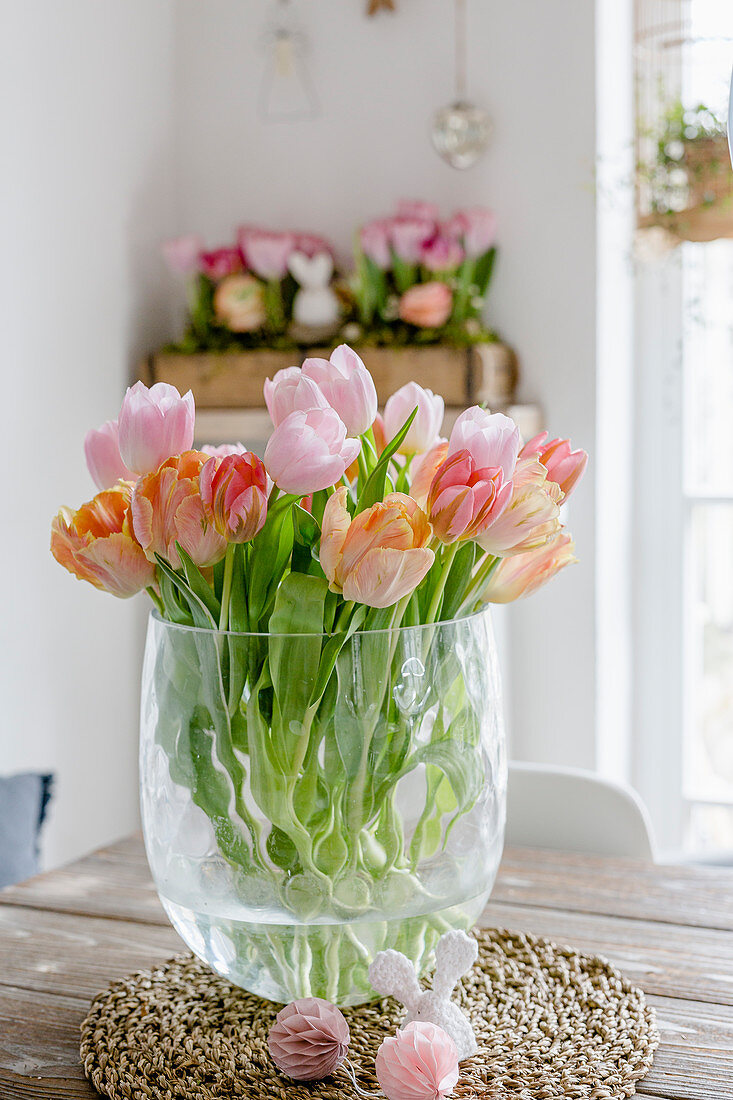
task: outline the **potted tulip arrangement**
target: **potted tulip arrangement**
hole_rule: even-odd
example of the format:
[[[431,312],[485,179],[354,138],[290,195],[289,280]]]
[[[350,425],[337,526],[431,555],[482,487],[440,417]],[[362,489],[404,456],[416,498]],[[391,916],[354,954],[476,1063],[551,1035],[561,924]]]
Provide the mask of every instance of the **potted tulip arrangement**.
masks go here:
[[[330,289],[333,254],[330,244],[323,238],[313,234],[287,231],[277,232],[255,226],[242,226],[237,230],[235,243],[207,250],[199,236],[191,235],[168,241],[162,249],[170,270],[186,279],[188,290],[188,326],[185,335],[176,346],[177,350],[188,353],[203,351],[238,351],[262,347],[290,349],[297,346],[299,333],[292,323],[298,315],[297,301],[300,285],[308,282],[309,264],[317,258],[321,265],[326,264],[325,278],[318,277],[316,285],[322,297],[326,295],[326,328],[333,330],[338,323],[339,311],[337,299]],[[316,339],[324,334],[316,329]],[[321,306],[320,322],[325,318]]]
[[[559,505],[581,477],[588,457],[564,441],[538,437],[523,446],[511,419],[474,406],[460,415],[448,439],[441,438],[443,399],[412,382],[390,397],[380,417],[373,380],[358,354],[342,345],[329,356],[278,372],[264,387],[274,428],[262,460],[239,445],[195,450],[193,398],[164,383],[128,389],[118,418],[86,436],[86,458],[99,493],[75,512],[62,508],[52,524],[51,553],[73,575],[123,599],[145,589],[153,603],[144,664],[141,721],[142,810],[148,856],[161,899],[177,929],[195,952],[238,984],[278,1001],[314,995],[346,1005],[373,997],[366,970],[376,951],[397,947],[422,969],[443,930],[472,925],[486,902],[502,849],[505,779],[500,695],[488,604],[525,597],[574,559],[572,540],[560,523]]]
[[[370,221],[361,228],[358,237],[354,290],[358,319],[366,342],[378,344],[427,344],[441,342],[461,346],[493,341],[497,337],[482,325],[481,316],[496,257],[495,239],[497,219],[492,211],[482,208],[460,210],[443,223],[436,205],[426,202],[402,201],[395,216]]]

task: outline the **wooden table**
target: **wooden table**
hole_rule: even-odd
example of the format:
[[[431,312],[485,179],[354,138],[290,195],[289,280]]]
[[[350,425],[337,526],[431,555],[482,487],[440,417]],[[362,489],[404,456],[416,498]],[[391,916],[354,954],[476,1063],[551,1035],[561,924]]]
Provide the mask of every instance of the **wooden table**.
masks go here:
[[[657,1011],[662,1040],[652,1072],[639,1086],[638,1093],[661,1100],[733,1100],[733,870],[656,865],[515,848],[506,852],[484,922],[543,935],[606,956],[646,990]],[[181,942],[167,922],[151,881],[139,836],[134,836],[68,866],[0,892],[0,1099],[47,1100],[95,1097],[78,1061],[78,1029],[91,998],[111,980],[161,961],[181,949]]]

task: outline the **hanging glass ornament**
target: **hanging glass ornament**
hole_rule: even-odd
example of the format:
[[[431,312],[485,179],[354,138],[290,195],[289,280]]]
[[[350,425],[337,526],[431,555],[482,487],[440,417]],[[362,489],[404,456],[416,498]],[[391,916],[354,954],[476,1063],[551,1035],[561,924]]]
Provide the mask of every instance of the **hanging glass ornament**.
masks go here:
[[[446,162],[456,169],[466,169],[472,167],[486,151],[493,128],[489,115],[484,109],[468,101],[466,96],[467,74],[467,63],[466,0],[455,0],[455,48],[456,98],[454,102],[438,110],[434,116],[431,135],[434,148]]]
[[[268,121],[298,121],[316,117],[320,108],[314,84],[307,67],[305,59],[307,41],[303,32],[294,22],[290,0],[276,0],[277,10],[272,28],[267,32],[268,57],[260,95],[260,114]]]

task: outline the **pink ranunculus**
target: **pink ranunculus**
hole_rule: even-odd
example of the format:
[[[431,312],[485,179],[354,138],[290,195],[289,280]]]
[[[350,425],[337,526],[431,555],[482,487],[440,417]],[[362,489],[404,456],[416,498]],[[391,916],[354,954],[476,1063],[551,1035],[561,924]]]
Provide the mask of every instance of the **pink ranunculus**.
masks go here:
[[[118,480],[135,481],[136,476],[125,464],[121,456],[119,446],[119,433],[117,421],[107,421],[98,429],[91,429],[87,434],[84,441],[84,450],[88,470],[97,488],[101,490],[111,488]]]
[[[453,1039],[439,1026],[418,1020],[411,1022],[394,1036],[386,1038],[378,1049],[375,1065],[377,1079],[384,1095],[390,1100],[443,1100],[452,1093],[459,1079],[459,1066],[458,1053]]]
[[[411,217],[407,218],[396,217],[390,221],[390,236],[392,247],[395,253],[404,263],[413,265],[420,262],[424,245],[434,234],[434,226],[433,222]]]
[[[240,273],[227,276],[219,282],[214,294],[213,302],[215,315],[220,323],[234,332],[252,332],[262,328],[267,319],[265,296],[265,289],[262,282],[252,274]]]
[[[434,535],[444,543],[475,538],[481,535],[491,523],[499,518],[511,499],[512,483],[504,481],[501,467],[480,468],[467,449],[450,454],[438,468],[430,487],[426,507]]]
[[[548,543],[560,530],[559,505],[563,498],[563,493],[559,486],[548,478],[546,469],[536,457],[518,459],[512,481],[512,496],[509,504],[499,518],[492,522],[477,539],[480,546],[491,555],[504,556],[536,549]]]
[[[398,201],[397,214],[398,218],[411,218],[426,222],[431,222],[436,223],[440,216],[440,211],[437,204],[421,200],[407,200],[403,199]]]
[[[472,406],[459,415],[456,420],[449,439],[448,456],[465,449],[471,453],[477,467],[482,468],[501,467],[505,481],[512,480],[520,445],[520,433],[514,421],[502,414],[492,414],[478,406]]]
[[[405,322],[424,328],[440,328],[449,320],[453,305],[453,295],[449,286],[439,280],[413,286],[402,294],[399,304],[399,316]]]
[[[439,272],[452,271],[459,267],[464,258],[464,250],[458,241],[448,236],[438,235],[425,244],[422,251],[421,262],[431,272]]]
[[[252,271],[266,281],[281,280],[287,274],[289,257],[296,247],[296,239],[294,234],[287,232],[273,232],[255,229],[244,228],[239,231],[238,240],[248,266]]]
[[[559,485],[566,497],[571,493],[583,475],[588,463],[588,455],[583,449],[571,450],[570,440],[557,438],[547,442],[548,432],[542,432],[525,444],[520,453],[522,457],[537,456],[547,471],[548,478]]]
[[[328,402],[344,423],[350,436],[360,435],[372,425],[377,414],[378,402],[375,385],[370,373],[357,353],[346,344],[342,344],[333,351],[329,359],[311,358],[305,360],[302,369],[304,375],[315,382]]]
[[[250,541],[261,529],[266,521],[268,497],[268,479],[264,464],[255,454],[249,452],[244,454],[231,454],[221,459],[212,456],[202,467],[199,480],[201,497],[205,509],[212,519],[216,531],[229,542],[242,543]]]
[[[329,241],[319,235],[308,233],[299,233],[297,232],[293,234],[294,238],[294,248],[308,257],[312,258],[321,253],[325,253],[333,257],[333,248]]]
[[[383,218],[366,223],[360,230],[360,244],[365,255],[377,266],[383,270],[388,270],[392,264],[392,257],[390,246],[391,223]]]
[[[352,519],[347,507],[348,491],[342,485],[328,500],[324,511],[320,547],[320,561],[332,591],[342,592],[345,599],[380,608],[390,606],[413,591],[428,572],[434,561],[434,552],[426,546],[430,539],[430,527],[426,516],[412,498],[400,493],[391,493]]]
[[[444,415],[444,399],[413,381],[404,385],[387,400],[384,410],[384,429],[388,440],[393,439],[414,409],[418,411],[398,452],[405,455],[421,454],[431,449],[438,438]]]
[[[247,448],[240,442],[234,444],[210,445],[206,444],[201,447],[202,453],[221,459],[230,455],[248,453]]]
[[[149,560],[154,562],[156,553],[165,558],[175,570],[182,566],[176,546],[177,541],[197,565],[202,568],[214,565],[224,557],[227,543],[225,538],[218,532],[203,504],[200,486],[200,473],[206,462],[215,460],[198,451],[190,450],[169,458],[154,471],[140,478],[133,490],[131,508],[133,532]]]
[[[297,410],[289,414],[276,428],[267,445],[264,458],[265,465],[273,481],[280,489],[289,494],[306,495],[332,486],[339,482],[349,465],[356,459],[361,447],[360,440],[347,438],[346,427],[333,407],[323,409]]]
[[[457,212],[449,221],[446,226],[447,234],[461,241],[468,257],[476,258],[482,255],[493,245],[496,234],[496,217],[493,211],[483,208],[473,208]]]
[[[127,390],[118,419],[120,453],[125,466],[139,476],[155,470],[166,459],[190,449],[193,445],[195,413],[193,394],[189,390],[183,398],[174,386],[160,382],[149,388],[139,381]]]
[[[199,270],[199,258],[203,248],[203,241],[198,235],[187,235],[163,243],[161,250],[164,258],[170,270],[178,274],[189,275]]]
[[[562,528],[559,533],[546,544],[530,551],[502,558],[491,576],[487,586],[480,597],[484,602],[507,603],[531,594],[546,583],[567,565],[576,562],[572,537]]]
[[[305,411],[315,408],[329,408],[329,403],[316,382],[298,367],[294,366],[277,371],[273,379],[266,379],[264,385],[264,396],[266,405],[275,428],[291,413],[296,410]]]
[[[213,281],[217,282],[231,275],[239,273],[243,268],[241,252],[238,248],[228,247],[223,247],[214,250],[202,251],[199,255],[199,268],[201,272]]]

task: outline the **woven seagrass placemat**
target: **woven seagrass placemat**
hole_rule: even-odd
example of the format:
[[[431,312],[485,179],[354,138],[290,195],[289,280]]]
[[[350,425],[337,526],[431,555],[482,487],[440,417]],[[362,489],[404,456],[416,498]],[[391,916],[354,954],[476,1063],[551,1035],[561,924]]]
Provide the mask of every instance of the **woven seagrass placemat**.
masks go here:
[[[652,1009],[647,1006],[643,992],[625,981],[617,970],[601,957],[583,954],[538,937],[501,930],[475,930],[480,952],[474,968],[463,980],[455,998],[470,1017],[480,1046],[477,1054],[461,1064],[461,1078],[452,1096],[534,1100],[559,1097],[575,1100],[613,1100],[634,1095],[636,1083],[649,1071],[659,1039]],[[114,1100],[209,1100],[245,1096],[254,1100],[341,1100],[357,1095],[342,1069],[325,1081],[305,1085],[292,1082],[278,1073],[267,1052],[267,1035],[280,1007],[232,986],[191,955],[178,955],[155,970],[136,973],[115,983],[96,997],[82,1026],[81,1055],[86,1073],[98,1091]],[[379,1092],[373,1065],[379,1044],[398,1027],[404,1010],[389,998],[370,1005],[343,1010],[351,1032],[349,1055],[362,1089]]]

